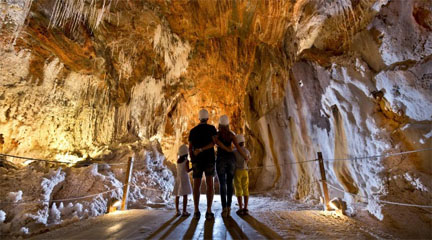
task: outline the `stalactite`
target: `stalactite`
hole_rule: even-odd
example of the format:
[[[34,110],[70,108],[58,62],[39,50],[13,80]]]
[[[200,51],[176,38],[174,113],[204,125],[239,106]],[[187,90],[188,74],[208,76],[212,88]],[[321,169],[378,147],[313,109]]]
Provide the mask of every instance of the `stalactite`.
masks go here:
[[[49,27],[64,27],[67,23],[71,22],[71,26],[70,31],[73,32],[75,31],[79,24],[87,22],[91,29],[95,30],[109,14],[111,8],[112,2],[117,0],[103,0],[102,4],[100,8],[98,7],[98,3],[102,1],[98,0],[93,0],[89,3],[85,0],[59,0],[55,2],[51,15]]]
[[[10,2],[6,1],[7,2],[0,1],[0,30],[6,28],[7,30],[9,24],[13,26],[10,30],[7,35],[6,40],[8,47],[14,46],[24,27],[26,23],[26,20],[32,6],[33,0],[23,0],[21,1],[14,1]]]

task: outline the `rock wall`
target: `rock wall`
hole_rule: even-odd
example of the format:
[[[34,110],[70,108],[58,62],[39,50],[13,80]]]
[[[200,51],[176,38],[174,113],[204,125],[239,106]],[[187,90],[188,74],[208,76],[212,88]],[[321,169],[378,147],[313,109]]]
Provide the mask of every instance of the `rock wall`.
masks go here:
[[[233,131],[246,133],[248,146],[252,150],[251,175],[257,181],[250,186],[256,191],[281,190],[293,198],[317,200],[320,195],[316,162],[297,164],[292,163],[315,159],[317,152],[322,152],[325,159],[340,159],[430,148],[432,112],[431,85],[432,4],[426,1],[350,0],[329,1],[313,0],[283,1],[168,1],[160,0],[138,1],[83,1],[27,1],[2,2],[2,18],[8,23],[0,25],[2,44],[0,67],[2,84],[0,133],[5,135],[4,152],[54,158],[74,155],[73,159],[99,158],[119,145],[129,145],[137,141],[158,140],[167,159],[175,162],[177,146],[187,142],[188,131],[196,124],[198,110],[203,107],[210,110],[210,123],[217,123],[218,115],[229,114]],[[327,161],[325,166],[329,182],[351,193],[370,198],[366,208],[379,219],[393,219],[397,208],[382,205],[372,199],[430,204],[431,151],[426,151],[407,155],[351,161]],[[366,200],[345,193],[344,197],[354,212],[357,202]],[[421,214],[416,209],[406,214]],[[340,193],[331,191],[332,196]]]

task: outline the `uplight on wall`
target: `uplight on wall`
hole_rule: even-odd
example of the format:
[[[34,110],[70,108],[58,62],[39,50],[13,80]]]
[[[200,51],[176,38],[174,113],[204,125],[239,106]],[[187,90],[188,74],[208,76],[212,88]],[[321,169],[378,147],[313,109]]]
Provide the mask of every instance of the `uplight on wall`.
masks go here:
[[[69,153],[65,153],[67,154],[57,154],[55,158],[57,161],[65,163],[71,166],[77,163],[78,162],[83,160],[83,158],[78,157],[74,155],[69,155]]]
[[[333,198],[329,203],[330,208],[331,208],[337,212],[337,213],[345,215],[345,210],[347,209],[346,204],[342,199],[338,198]]]
[[[119,200],[115,200],[117,201],[114,201],[112,205],[109,207],[109,211],[107,212],[112,213],[120,209],[121,205],[121,201]]]

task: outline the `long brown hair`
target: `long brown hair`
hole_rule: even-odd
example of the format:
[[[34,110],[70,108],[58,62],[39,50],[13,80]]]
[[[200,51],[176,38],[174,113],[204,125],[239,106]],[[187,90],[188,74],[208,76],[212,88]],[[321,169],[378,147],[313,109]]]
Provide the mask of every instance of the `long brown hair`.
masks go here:
[[[227,142],[232,140],[232,134],[230,130],[229,125],[223,125],[219,124],[219,125],[218,131],[219,130],[218,134],[220,138],[221,136],[222,140],[227,141]]]

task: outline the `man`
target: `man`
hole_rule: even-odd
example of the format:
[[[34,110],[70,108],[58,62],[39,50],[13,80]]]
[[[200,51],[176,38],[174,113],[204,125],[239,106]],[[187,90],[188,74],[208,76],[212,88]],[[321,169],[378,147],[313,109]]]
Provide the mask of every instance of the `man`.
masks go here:
[[[212,125],[207,124],[209,114],[207,110],[203,109],[199,111],[199,117],[200,123],[191,130],[189,136],[189,152],[192,160],[193,178],[193,195],[195,212],[194,213],[194,219],[200,219],[199,202],[201,181],[203,173],[205,173],[207,190],[207,211],[205,217],[210,220],[215,218],[211,210],[214,194],[213,179],[215,175],[215,159],[214,144],[217,142],[216,137],[217,133],[216,128]]]

